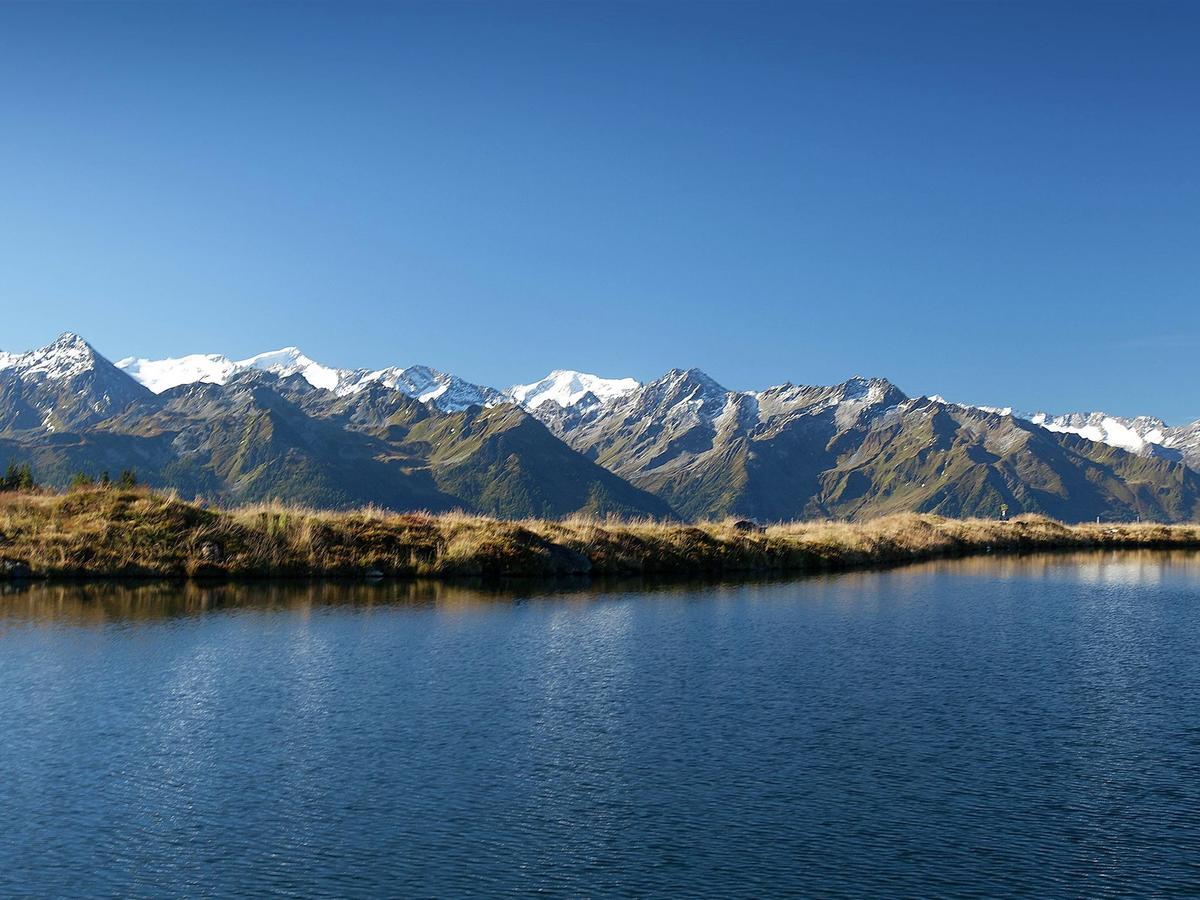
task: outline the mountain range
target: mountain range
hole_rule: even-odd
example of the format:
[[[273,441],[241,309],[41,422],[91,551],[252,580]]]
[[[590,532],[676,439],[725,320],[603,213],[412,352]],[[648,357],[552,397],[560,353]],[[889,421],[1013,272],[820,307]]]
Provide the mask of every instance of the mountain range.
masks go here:
[[[398,510],[465,510],[505,517],[559,517],[578,513],[696,520],[732,516],[768,521],[802,518],[860,519],[908,509],[954,516],[1042,513],[1067,521],[1124,520],[1189,521],[1200,515],[1200,422],[1174,428],[1153,417],[1122,418],[1098,412],[1055,415],[955,404],[936,396],[910,397],[885,379],[855,377],[831,387],[785,384],[754,392],[730,391],[699,370],[672,370],[650,383],[558,370],[532,383],[497,390],[424,366],[348,370],[324,366],[292,347],[236,361],[214,353],[167,359],[125,358],[113,364],[78,335],[68,333],[37,351],[0,354],[0,464],[29,462],[40,481],[61,487],[76,472],[136,470],[143,482],[222,503],[277,499],[332,508],[373,504]]]

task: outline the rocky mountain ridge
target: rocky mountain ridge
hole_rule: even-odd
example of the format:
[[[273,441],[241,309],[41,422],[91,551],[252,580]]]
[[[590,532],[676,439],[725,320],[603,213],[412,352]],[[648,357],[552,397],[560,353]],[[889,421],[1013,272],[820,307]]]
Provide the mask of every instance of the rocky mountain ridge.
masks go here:
[[[323,366],[292,347],[236,361],[213,353],[166,360],[124,359],[114,366],[77,335],[67,334],[39,351],[0,354],[0,461],[30,462],[50,483],[63,483],[73,471],[136,467],[150,483],[228,502],[276,497],[321,506],[377,504],[399,509],[466,509],[506,516],[559,516],[577,512],[699,519],[733,515],[768,520],[829,517],[859,519],[902,510],[995,516],[1037,511],[1070,521],[1106,519],[1194,520],[1200,505],[1200,423],[1175,429],[1154,418],[1123,419],[1099,413],[1050,416],[952,404],[939,397],[910,398],[887,380],[855,377],[831,386],[783,384],[755,392],[730,391],[698,369],[673,370],[646,384],[561,370],[530,384],[499,391],[423,366],[352,370]]]

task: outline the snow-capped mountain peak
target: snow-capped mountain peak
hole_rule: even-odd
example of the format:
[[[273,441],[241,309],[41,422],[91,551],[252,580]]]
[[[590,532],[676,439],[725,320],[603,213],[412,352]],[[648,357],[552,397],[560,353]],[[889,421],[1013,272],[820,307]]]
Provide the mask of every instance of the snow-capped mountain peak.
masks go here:
[[[671,369],[660,378],[644,385],[619,400],[617,406],[622,407],[622,415],[633,418],[665,417],[678,426],[684,422],[713,422],[725,409],[732,393],[700,369],[692,368],[687,370]]]
[[[118,369],[79,335],[68,332],[42,348],[19,353],[0,353],[0,375],[9,405],[9,428],[20,422],[20,427],[47,432],[70,430],[91,424],[133,404],[150,398],[150,392]]]
[[[530,409],[535,409],[548,402],[552,402],[561,407],[569,407],[578,403],[590,394],[603,403],[628,394],[641,386],[634,378],[605,378],[587,373],[562,369],[553,371],[540,380],[532,383],[512,386],[506,393],[513,401]]]
[[[898,389],[886,379],[878,378],[869,378],[859,375],[855,375],[840,385],[834,386],[834,398],[837,403],[861,403],[869,405],[881,402]]]
[[[21,353],[0,353],[0,370],[13,369],[23,376],[40,376],[53,380],[69,379],[87,372],[95,368],[100,357],[87,341],[75,333],[67,332],[45,347]]]
[[[458,411],[473,405],[490,406],[504,401],[504,396],[494,389],[472,384],[460,378],[426,366],[394,367],[374,370],[362,369],[353,370],[333,368],[317,362],[295,347],[287,347],[235,361],[218,354],[194,354],[182,357],[153,360],[131,357],[118,361],[117,366],[156,394],[183,384],[204,383],[225,384],[239,372],[250,370],[264,371],[283,378],[299,375],[312,386],[344,396],[356,393],[373,384],[380,384],[423,402],[432,403],[443,411]]]
[[[129,357],[116,362],[116,366],[157,394],[183,384],[202,383],[225,384],[238,370],[238,365],[226,357],[218,354],[192,354],[181,357],[157,360]]]

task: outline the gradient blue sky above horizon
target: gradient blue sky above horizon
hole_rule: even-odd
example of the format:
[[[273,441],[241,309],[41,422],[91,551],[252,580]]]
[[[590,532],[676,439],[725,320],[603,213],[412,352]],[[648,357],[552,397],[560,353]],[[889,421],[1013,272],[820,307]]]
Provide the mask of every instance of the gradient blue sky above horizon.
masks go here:
[[[510,4],[6,4],[0,7],[0,301],[5,313],[0,349],[23,350],[76,330],[111,357],[220,352],[236,358],[291,344],[330,366],[431,365],[493,386],[533,380],[554,367],[649,379],[672,367],[698,366],[734,390],[785,382],[832,383],[856,373],[888,377],[908,392],[1016,408],[1154,414],[1175,423],[1200,417],[1196,361],[1200,352],[1200,53],[1200,5],[1141,3],[568,3]]]

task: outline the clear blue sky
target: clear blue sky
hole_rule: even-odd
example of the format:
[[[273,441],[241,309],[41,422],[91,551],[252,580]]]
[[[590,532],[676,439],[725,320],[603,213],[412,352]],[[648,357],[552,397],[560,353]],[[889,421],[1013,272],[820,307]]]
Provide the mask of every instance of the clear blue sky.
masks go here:
[[[532,379],[557,366],[650,379],[672,366],[700,366],[731,388],[840,380],[853,373],[887,376],[911,393],[1023,408],[1157,414],[1173,421],[1200,417],[1200,3],[504,4],[5,4],[0,7],[0,349],[25,349],[75,329],[112,357],[214,351],[241,356],[289,343],[334,366],[428,363],[495,386]]]

